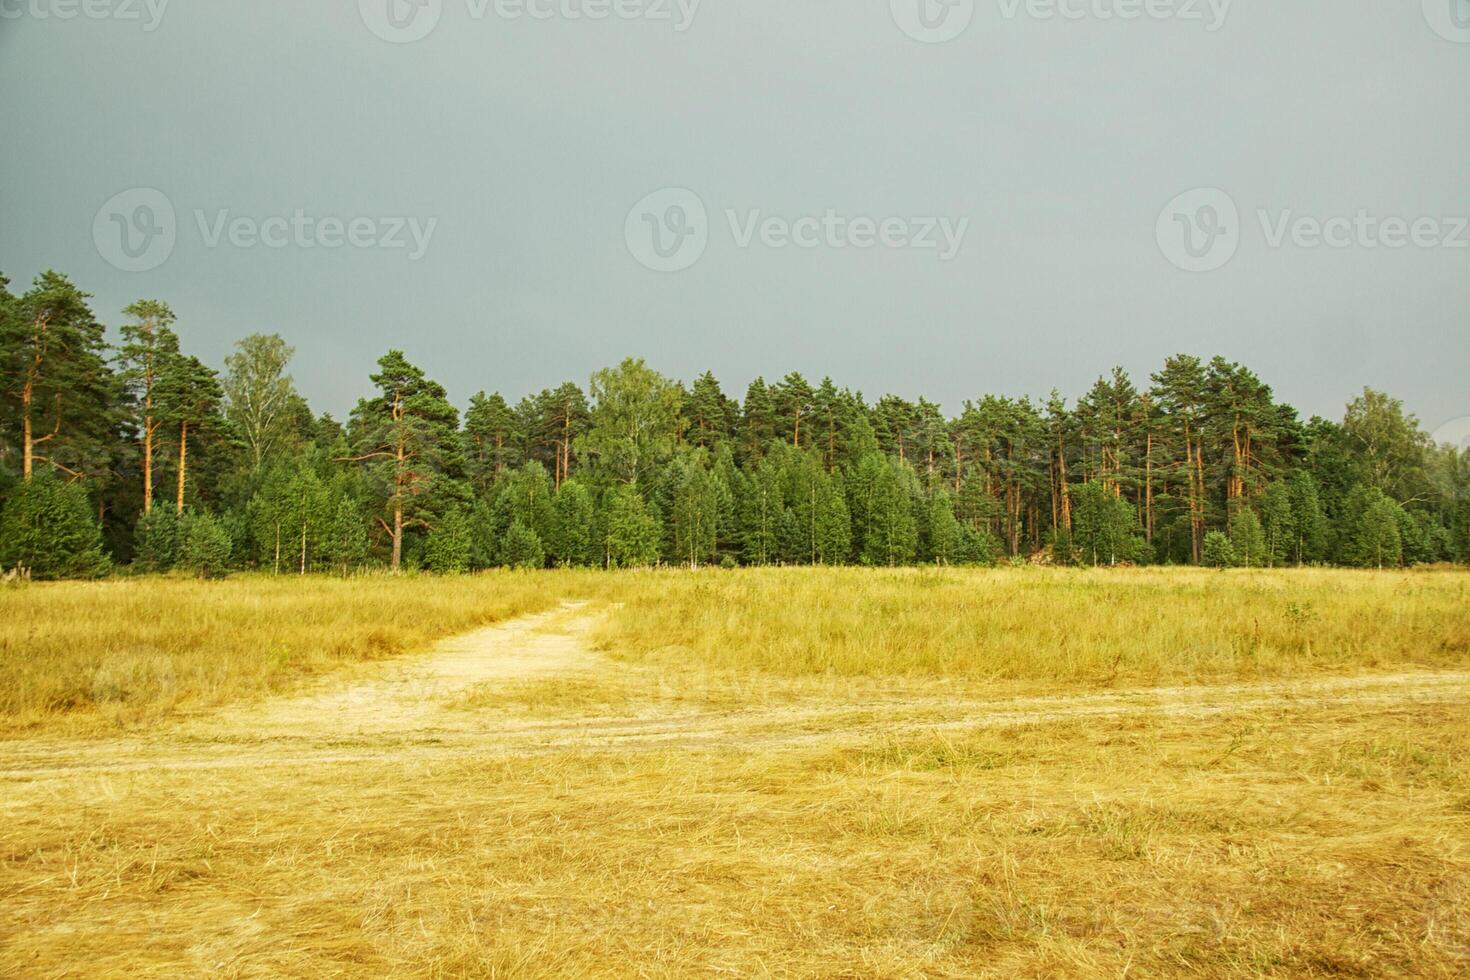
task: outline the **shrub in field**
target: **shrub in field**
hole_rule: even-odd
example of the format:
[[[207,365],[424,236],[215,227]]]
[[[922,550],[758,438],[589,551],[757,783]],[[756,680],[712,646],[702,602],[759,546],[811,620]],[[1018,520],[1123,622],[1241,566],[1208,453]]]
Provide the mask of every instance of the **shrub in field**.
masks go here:
[[[182,541],[180,520],[170,507],[160,506],[140,518],[135,533],[134,556],[134,566],[138,571],[153,572],[165,572],[173,569],[178,563]]]
[[[467,571],[470,566],[472,543],[469,522],[460,508],[451,508],[430,531],[425,550],[425,563],[427,568],[438,573],[455,573]]]
[[[538,535],[516,518],[511,524],[506,533],[501,549],[501,563],[511,568],[534,569],[543,567],[545,560],[544,548]]]
[[[202,578],[212,578],[221,577],[228,572],[232,547],[232,541],[227,529],[220,521],[207,512],[188,513],[179,523],[180,530],[179,567],[189,570]]]
[[[1262,567],[1267,564],[1268,552],[1266,540],[1260,521],[1249,507],[1242,506],[1235,515],[1231,526],[1230,541],[1236,564],[1246,567]]]
[[[608,490],[606,537],[606,554],[608,566],[615,568],[643,567],[658,562],[661,533],[661,522],[631,487],[621,485]]]
[[[79,484],[65,483],[49,473],[43,472],[13,487],[0,516],[0,565],[23,567],[33,578],[91,578],[107,572],[110,564],[102,548],[101,535],[92,517],[90,501]]]
[[[1204,566],[1212,568],[1225,568],[1234,566],[1237,562],[1235,550],[1229,538],[1219,531],[1212,531],[1205,535],[1202,559]]]
[[[1340,560],[1345,564],[1360,567],[1397,567],[1403,559],[1404,544],[1400,520],[1403,509],[1399,504],[1376,489],[1359,485],[1347,496],[1341,528]]]

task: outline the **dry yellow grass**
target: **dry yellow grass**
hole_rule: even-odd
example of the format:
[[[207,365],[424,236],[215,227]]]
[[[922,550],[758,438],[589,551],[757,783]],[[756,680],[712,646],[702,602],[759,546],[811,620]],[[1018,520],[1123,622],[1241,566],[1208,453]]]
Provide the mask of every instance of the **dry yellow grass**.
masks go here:
[[[84,715],[81,720],[136,723],[155,720],[178,707],[198,707],[287,689],[307,678],[366,661],[377,661],[423,647],[437,638],[556,605],[562,592],[575,589],[569,576],[498,573],[457,579],[373,576],[355,578],[242,576],[215,583],[186,578],[117,579],[100,583],[39,583],[0,587],[0,729],[43,725],[65,715]]]
[[[0,743],[0,975],[520,977],[585,976],[1463,976],[1470,968],[1470,685],[1465,574],[920,572],[775,571],[423,580],[428,603],[477,605],[481,624],[511,601],[539,611],[571,596],[592,600],[537,627],[573,639],[598,620],[597,646],[565,674],[497,678],[438,699],[423,719],[384,732],[323,717],[306,732],[273,731],[250,700],[104,736],[47,722],[37,734]],[[414,696],[413,671],[395,688],[395,660],[316,678],[312,691],[366,677],[397,697]],[[245,580],[200,588],[283,603],[293,583]],[[1072,618],[1068,654],[1049,664],[1035,644],[1054,640]],[[131,603],[180,583],[131,582]],[[1165,692],[1127,688],[1163,678],[1194,685]],[[381,608],[373,581],[355,608],[361,617]],[[32,612],[41,593],[27,589],[4,600]],[[1028,628],[1020,611],[1040,609],[1052,622]],[[336,610],[293,613],[345,625]],[[271,685],[220,688],[251,697]],[[93,585],[99,609],[118,597]],[[249,631],[261,616],[223,620]]]
[[[1027,568],[985,571],[928,569],[869,570],[845,568],[820,571],[754,570],[735,575],[664,576],[655,588],[630,590],[603,634],[613,655],[668,666],[695,665],[744,673],[757,670],[784,676],[897,677],[1078,682],[1173,682],[1227,677],[1294,676],[1302,672],[1402,665],[1440,666],[1470,663],[1470,576],[1461,571],[1370,573],[1337,570],[1217,571],[1194,569],[1060,570]]]

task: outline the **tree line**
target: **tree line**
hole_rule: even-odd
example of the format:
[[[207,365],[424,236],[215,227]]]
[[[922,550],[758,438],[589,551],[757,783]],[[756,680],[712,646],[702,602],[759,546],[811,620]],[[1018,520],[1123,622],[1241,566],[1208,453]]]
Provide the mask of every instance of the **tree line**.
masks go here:
[[[291,382],[292,349],[277,335],[246,336],[218,370],[188,353],[172,310],[155,299],[131,304],[111,341],[84,294],[63,275],[46,271],[21,295],[0,274],[0,565],[34,577],[88,577],[119,568],[221,574],[231,569],[345,573],[375,567],[453,572],[493,567],[822,564],[1155,563],[1266,566],[1321,564],[1373,567],[1470,560],[1470,454],[1433,442],[1399,401],[1367,388],[1340,420],[1303,419],[1248,368],[1217,357],[1172,356],[1143,384],[1116,368],[1070,404],[1055,390],[1043,400],[985,395],[949,417],[927,399],[878,398],[790,373],[774,384],[757,378],[737,400],[708,372],[685,385],[633,359],[517,401],[480,391],[461,415],[442,386],[395,349],[380,358],[372,389],[343,421],[314,413]]]

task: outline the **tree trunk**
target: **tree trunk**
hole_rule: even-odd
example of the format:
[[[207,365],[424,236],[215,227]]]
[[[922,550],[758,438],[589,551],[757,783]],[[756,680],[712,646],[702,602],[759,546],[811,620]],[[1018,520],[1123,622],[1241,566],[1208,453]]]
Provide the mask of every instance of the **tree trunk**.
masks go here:
[[[187,466],[188,421],[182,421],[180,431],[177,501],[176,511],[180,516],[184,512]]]
[[[152,465],[154,424],[151,414],[145,414],[144,453],[144,515],[151,514],[153,499],[153,482]]]
[[[1154,531],[1152,464],[1153,440],[1153,432],[1149,431],[1146,437],[1145,496],[1145,536],[1148,543],[1152,546]]]
[[[28,481],[32,478],[33,470],[34,447],[31,412],[31,408],[33,388],[29,380],[23,390],[23,479]]]
[[[403,518],[401,502],[395,499],[391,568],[394,573],[399,573],[401,564],[403,535]]]
[[[32,355],[26,374],[26,380],[22,390],[23,445],[23,479],[29,481],[33,475],[36,440],[34,436],[32,414],[36,379],[44,359],[45,343],[43,339],[49,322],[49,314],[42,313],[33,320]]]

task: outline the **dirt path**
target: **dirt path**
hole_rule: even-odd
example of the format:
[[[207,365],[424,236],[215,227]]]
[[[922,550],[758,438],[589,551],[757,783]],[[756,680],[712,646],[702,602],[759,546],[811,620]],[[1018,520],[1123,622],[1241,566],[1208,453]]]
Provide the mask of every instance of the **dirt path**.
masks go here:
[[[261,738],[321,737],[325,735],[391,737],[435,727],[442,721],[442,705],[446,700],[482,684],[565,674],[597,668],[602,660],[588,650],[584,637],[596,620],[584,612],[586,602],[563,602],[557,610],[497,624],[444,640],[426,654],[393,662],[390,676],[317,694],[225,709],[203,720],[196,730],[187,727],[180,733],[187,737],[222,728],[253,731]]]
[[[876,737],[1131,716],[1205,717],[1246,712],[1470,702],[1470,672],[1420,672],[1261,683],[1142,689],[1030,698],[898,697],[849,702],[802,702],[729,711],[655,709],[652,714],[539,720],[482,712],[445,710],[445,703],[487,684],[566,676],[605,677],[631,669],[595,654],[585,641],[597,615],[583,603],[565,603],[555,611],[489,627],[442,642],[426,654],[394,662],[383,677],[306,695],[232,707],[188,720],[153,734],[92,741],[33,739],[0,745],[0,779],[26,782],[62,777],[150,771],[319,766],[369,762],[411,762],[585,750],[603,751],[741,749],[852,743]]]

